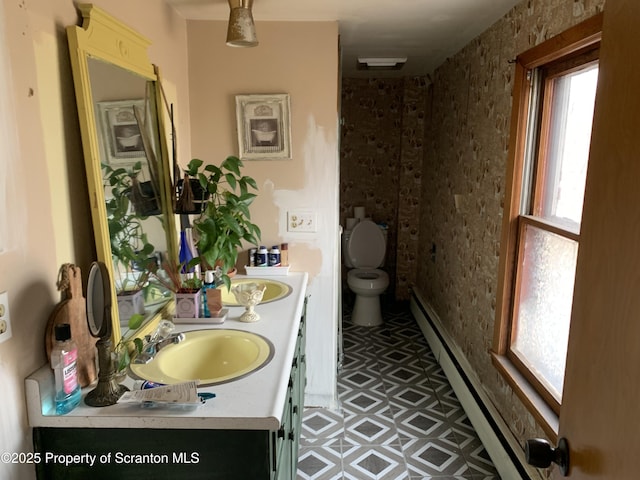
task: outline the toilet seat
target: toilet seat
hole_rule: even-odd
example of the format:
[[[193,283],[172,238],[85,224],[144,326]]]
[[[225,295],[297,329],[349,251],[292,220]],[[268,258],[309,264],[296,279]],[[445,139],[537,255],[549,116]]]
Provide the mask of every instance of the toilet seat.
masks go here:
[[[357,268],[348,271],[347,276],[347,284],[353,289],[357,289],[370,291],[379,290],[384,291],[389,284],[388,274],[384,271],[379,269],[365,269]]]

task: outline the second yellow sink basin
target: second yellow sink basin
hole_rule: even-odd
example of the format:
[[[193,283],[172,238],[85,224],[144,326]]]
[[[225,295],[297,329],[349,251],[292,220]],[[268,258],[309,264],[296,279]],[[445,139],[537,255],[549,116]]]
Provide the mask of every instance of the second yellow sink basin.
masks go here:
[[[211,329],[184,332],[185,338],[182,342],[165,347],[147,364],[130,364],[130,371],[134,377],[162,384],[174,384],[199,379],[201,386],[220,384],[241,378],[261,368],[270,361],[274,353],[274,348],[271,342],[264,337],[250,332],[230,329]]]
[[[280,281],[264,278],[233,278],[231,281],[231,288],[240,284],[253,283],[266,285],[266,289],[261,300],[260,304],[263,304],[283,299],[289,295],[292,290],[291,286]],[[240,304],[234,296],[232,292],[223,286],[218,287],[222,292],[222,301],[225,306],[239,306]]]

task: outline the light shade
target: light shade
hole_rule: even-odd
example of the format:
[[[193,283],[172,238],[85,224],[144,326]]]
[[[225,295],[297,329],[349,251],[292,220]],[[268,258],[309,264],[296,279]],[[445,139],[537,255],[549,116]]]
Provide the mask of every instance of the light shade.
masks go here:
[[[258,45],[254,22],[251,9],[253,0],[229,0],[230,12],[226,44],[233,47],[252,47]]]

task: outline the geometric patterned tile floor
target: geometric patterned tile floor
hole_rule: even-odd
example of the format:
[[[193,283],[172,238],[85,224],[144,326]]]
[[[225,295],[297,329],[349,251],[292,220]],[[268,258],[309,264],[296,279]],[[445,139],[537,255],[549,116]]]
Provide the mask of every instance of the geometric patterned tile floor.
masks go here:
[[[338,388],[341,411],[311,408],[304,410],[297,480],[366,480],[370,479],[393,480],[500,480],[498,474],[422,334],[407,305],[383,308],[385,324],[380,327],[362,327],[351,324],[349,311],[343,314],[343,335],[344,355],[343,366],[338,378]]]

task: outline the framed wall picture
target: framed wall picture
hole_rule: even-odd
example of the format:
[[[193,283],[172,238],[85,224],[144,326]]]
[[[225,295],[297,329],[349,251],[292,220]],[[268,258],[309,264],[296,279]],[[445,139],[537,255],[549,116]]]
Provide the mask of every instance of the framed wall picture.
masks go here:
[[[127,100],[98,102],[98,117],[101,130],[101,134],[106,163],[120,165],[130,164],[146,158],[145,150],[141,130],[134,111],[134,107],[138,107],[139,111],[144,111],[146,101],[141,100]]]
[[[291,159],[290,108],[290,99],[288,94],[275,94],[271,95],[236,95],[236,106],[239,152],[239,157],[244,160]]]

